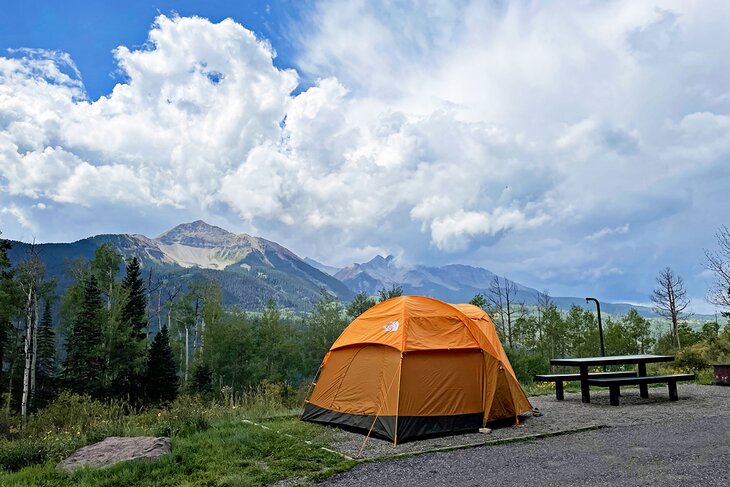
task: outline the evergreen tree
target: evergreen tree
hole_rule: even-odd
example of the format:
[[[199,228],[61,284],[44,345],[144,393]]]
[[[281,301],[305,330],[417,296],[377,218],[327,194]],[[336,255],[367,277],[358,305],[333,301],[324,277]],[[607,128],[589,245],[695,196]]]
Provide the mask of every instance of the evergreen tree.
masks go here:
[[[358,292],[354,297],[351,303],[347,308],[347,314],[354,319],[356,318],[376,304],[375,300],[367,295],[365,292]]]
[[[66,341],[66,359],[64,369],[64,377],[66,386],[72,391],[83,394],[88,394],[95,398],[100,399],[104,397],[104,370],[103,337],[101,325],[102,298],[95,278],[92,273],[85,280],[80,307],[73,321],[71,332]]]
[[[10,266],[10,262],[6,252],[12,248],[12,244],[7,240],[0,238],[0,272],[6,272]]]
[[[133,407],[140,407],[144,396],[143,385],[145,369],[145,357],[148,321],[146,307],[146,299],[144,283],[141,277],[140,264],[138,258],[134,257],[127,267],[126,273],[121,286],[123,295],[121,313],[118,324],[112,318],[108,321],[115,325],[109,341],[113,346],[109,351],[109,356],[114,367],[111,389],[113,395],[126,401]],[[116,264],[113,257],[102,255],[107,266]],[[113,289],[112,283],[109,289]]]
[[[160,404],[173,402],[177,396],[178,392],[179,379],[173,353],[170,345],[167,327],[163,327],[161,331],[154,338],[147,354],[146,370],[144,376],[144,384],[146,400],[150,404]]]
[[[469,302],[469,304],[476,306],[483,309],[486,309],[489,303],[485,297],[482,293],[477,293]]]
[[[135,337],[140,340],[147,338],[147,323],[146,300],[144,282],[141,276],[140,264],[137,258],[134,256],[127,268],[126,274],[121,286],[126,293],[127,298],[122,310],[122,321],[128,324],[132,329]]]
[[[37,409],[42,407],[52,400],[56,392],[56,336],[53,325],[50,301],[46,299],[43,316],[38,330],[37,339],[36,380],[36,393],[33,406]]]
[[[12,293],[9,288],[12,286],[12,282],[10,270],[10,262],[7,255],[7,251],[12,247],[9,241],[0,238],[0,405],[2,404],[6,383],[3,372],[3,367],[5,363],[5,350],[8,346],[10,341],[11,328],[10,319],[12,304]]]
[[[194,366],[191,379],[188,385],[188,391],[194,394],[198,394],[206,398],[210,398],[213,394],[212,371],[210,367],[203,362],[199,362]]]
[[[384,288],[380,289],[378,292],[381,302],[391,298],[398,297],[403,295],[403,291],[400,285],[393,284],[390,289]]]

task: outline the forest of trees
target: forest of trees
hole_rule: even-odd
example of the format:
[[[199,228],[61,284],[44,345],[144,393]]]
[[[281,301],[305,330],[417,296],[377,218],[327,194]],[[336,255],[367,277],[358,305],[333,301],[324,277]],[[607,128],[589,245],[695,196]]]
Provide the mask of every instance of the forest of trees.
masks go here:
[[[57,296],[55,282],[46,279],[40,259],[32,250],[24,261],[11,266],[6,253],[10,244],[3,240],[0,244],[0,354],[0,391],[9,408],[24,417],[48,403],[63,389],[104,401],[120,401],[130,411],[171,401],[180,393],[188,392],[209,395],[226,387],[235,394],[264,382],[298,386],[307,381],[332,343],[355,315],[349,315],[337,298],[324,290],[311,313],[307,317],[285,316],[271,299],[259,314],[224,307],[221,286],[215,281],[192,281],[185,287],[179,283],[157,282],[151,271],[144,276],[136,257],[125,263],[119,253],[109,245],[100,246],[91,262],[80,260],[68,264],[73,281],[62,296]],[[365,310],[376,303],[367,297]],[[393,295],[400,289],[387,290]]]
[[[403,294],[399,286],[381,290],[375,298],[362,293],[344,305],[324,289],[312,311],[305,315],[287,314],[271,299],[258,314],[224,306],[220,284],[211,280],[193,280],[185,284],[156,278],[152,269],[143,270],[135,257],[126,262],[111,245],[100,245],[93,260],[67,263],[72,282],[62,295],[57,295],[55,282],[47,277],[33,245],[23,262],[11,263],[6,256],[11,243],[0,239],[0,391],[4,407],[25,419],[65,390],[103,401],[118,401],[130,412],[170,402],[183,392],[211,398],[224,392],[234,396],[263,383],[281,383],[283,394],[289,394],[310,380],[328,349],[347,324],[379,301]],[[536,305],[528,306],[521,302],[516,284],[496,276],[491,286],[471,301],[489,312],[520,380],[530,380],[533,374],[547,370],[550,357],[599,355],[600,351],[596,315],[575,305],[565,313],[557,308],[546,291],[539,294]],[[666,316],[670,324],[663,333],[656,334],[650,322],[633,309],[624,317],[607,317],[603,324],[606,354],[673,352],[694,367],[705,366],[713,357],[730,356],[730,330],[716,322],[705,323],[700,330],[689,327],[683,314],[689,303],[682,279],[668,267],[660,272],[651,297],[659,314]],[[730,235],[724,226],[717,235],[721,250],[707,253],[708,267],[716,273],[718,280],[710,298],[723,307],[730,301]]]

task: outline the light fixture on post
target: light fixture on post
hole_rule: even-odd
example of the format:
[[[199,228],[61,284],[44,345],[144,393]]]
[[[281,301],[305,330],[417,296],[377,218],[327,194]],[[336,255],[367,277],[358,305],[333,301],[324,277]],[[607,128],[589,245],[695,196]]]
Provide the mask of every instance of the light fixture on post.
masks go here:
[[[599,301],[595,298],[590,297],[586,297],[586,302],[591,301],[595,302],[597,310],[598,322],[599,334],[600,346],[601,356],[605,356],[604,340],[601,315],[600,305]]]

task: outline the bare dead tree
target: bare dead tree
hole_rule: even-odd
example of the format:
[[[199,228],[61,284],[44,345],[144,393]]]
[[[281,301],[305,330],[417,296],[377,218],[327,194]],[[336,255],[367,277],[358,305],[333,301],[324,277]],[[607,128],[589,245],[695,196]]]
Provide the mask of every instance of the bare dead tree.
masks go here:
[[[512,281],[498,276],[494,276],[490,284],[489,295],[489,301],[499,315],[502,334],[507,340],[509,347],[513,348],[513,337],[512,328],[513,321],[520,315],[525,313],[524,303],[518,300],[517,291],[517,285]]]
[[[542,318],[544,313],[546,309],[553,305],[552,299],[548,289],[544,289],[543,291],[538,291],[536,299],[537,310],[538,316],[538,321],[542,322]]]
[[[651,300],[655,305],[654,309],[659,315],[670,319],[672,328],[673,345],[676,349],[681,347],[678,329],[678,321],[684,317],[683,313],[690,303],[684,284],[683,279],[670,268],[667,267],[660,272],[656,279],[656,286],[650,297]]]
[[[708,294],[708,301],[713,304],[730,310],[730,229],[723,225],[716,234],[718,250],[713,251],[705,250],[706,261],[705,265],[706,269],[711,271],[715,277]],[[725,311],[723,315],[728,316],[730,311]]]
[[[161,329],[161,294],[162,282],[158,279],[153,279],[153,269],[151,266],[148,271],[147,288],[147,298],[148,328],[153,320],[153,309],[152,303],[154,294],[157,293],[157,304],[156,308],[157,328],[158,333]],[[149,329],[148,331],[148,337],[150,334]]]
[[[500,277],[494,274],[487,294],[487,299],[491,310],[491,314],[497,318],[499,323],[499,330],[502,336],[505,337],[505,322],[504,295]]]
[[[170,288],[166,289],[167,293],[166,303],[167,311],[167,324],[168,330],[171,330],[172,314],[174,308],[174,304],[175,300],[182,289],[182,285],[178,283],[174,285]]]
[[[25,298],[24,314],[25,318],[24,361],[23,386],[21,401],[21,414],[23,421],[27,421],[28,408],[32,400],[32,393],[35,387],[35,353],[37,349],[36,343],[38,322],[38,294],[42,277],[45,271],[44,267],[38,256],[34,242],[29,249],[27,259],[18,265],[19,284]]]
[[[538,318],[537,321],[537,325],[538,343],[542,345],[545,332],[545,313],[547,309],[553,306],[552,298],[548,289],[544,289],[543,291],[538,291],[536,302]],[[543,347],[539,346],[542,354]]]
[[[514,282],[504,278],[504,292],[506,308],[507,326],[507,335],[509,347],[513,348],[512,324],[515,315],[520,313],[520,310],[524,309],[524,302],[519,302],[517,294],[517,286]]]
[[[38,289],[35,290],[33,302],[33,323],[32,350],[30,386],[30,392],[31,404],[33,404],[36,390],[36,374],[37,352],[37,338],[40,319],[39,310]]]

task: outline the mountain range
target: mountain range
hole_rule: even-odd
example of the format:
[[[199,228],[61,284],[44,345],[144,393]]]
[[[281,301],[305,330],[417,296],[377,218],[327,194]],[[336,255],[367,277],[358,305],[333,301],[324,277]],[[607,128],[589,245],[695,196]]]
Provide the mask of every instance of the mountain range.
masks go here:
[[[70,282],[67,271],[69,264],[80,257],[89,260],[93,259],[96,249],[103,244],[110,244],[120,252],[126,261],[137,256],[146,272],[152,272],[155,279],[170,282],[184,282],[213,279],[219,282],[223,290],[224,303],[252,310],[261,309],[269,298],[273,298],[280,306],[300,310],[309,309],[319,298],[322,287],[346,302],[354,294],[339,280],[309,265],[291,251],[274,242],[245,234],[235,234],[200,220],[179,225],[155,238],[134,234],[99,235],[70,243],[58,243],[36,244],[36,250],[46,266],[48,275],[57,278],[60,293]],[[23,259],[29,250],[29,243],[11,242],[13,247],[8,254],[14,264]]]
[[[375,295],[379,289],[389,288],[395,285],[400,286],[405,294],[432,296],[448,302],[468,302],[478,293],[487,295],[496,274],[484,268],[460,264],[453,264],[441,266],[428,266],[424,265],[406,266],[400,265],[393,256],[384,257],[379,255],[366,263],[357,263],[341,268],[329,266],[311,259],[306,259],[309,264],[333,276],[348,286],[354,292],[364,292],[370,295]],[[609,314],[624,315],[633,307],[644,317],[654,317],[658,316],[651,308],[624,303],[601,302],[601,310]],[[514,281],[516,291],[515,302],[521,302],[527,305],[536,305],[539,291]],[[585,298],[573,297],[550,297],[558,308],[566,310],[575,305],[593,310],[593,305],[586,305]]]
[[[376,256],[366,263],[356,263],[342,268],[326,265],[309,258],[302,258],[278,243],[260,237],[233,233],[198,219],[194,222],[181,224],[154,238],[136,234],[113,234],[99,235],[70,243],[56,243],[36,244],[36,250],[46,265],[47,273],[58,280],[60,293],[71,282],[67,270],[71,262],[81,257],[91,261],[97,248],[106,243],[117,249],[127,261],[136,255],[146,272],[150,272],[159,280],[184,283],[197,279],[214,279],[222,285],[225,303],[251,310],[259,310],[269,298],[275,299],[280,306],[306,312],[319,298],[321,288],[325,288],[343,301],[349,301],[357,291],[376,296],[379,289],[399,285],[406,294],[431,296],[448,302],[467,302],[478,293],[486,293],[496,275],[487,269],[461,264],[438,266],[415,265],[411,266],[400,265],[393,256]],[[602,311],[613,314],[625,314],[632,306],[645,316],[656,316],[650,308],[620,303],[602,303]],[[538,290],[517,283],[517,300],[529,305],[536,303]],[[12,241],[13,247],[9,253],[10,260],[16,264],[26,256],[30,244]],[[575,304],[586,307],[584,298],[556,296],[553,300],[559,308],[566,309]]]

